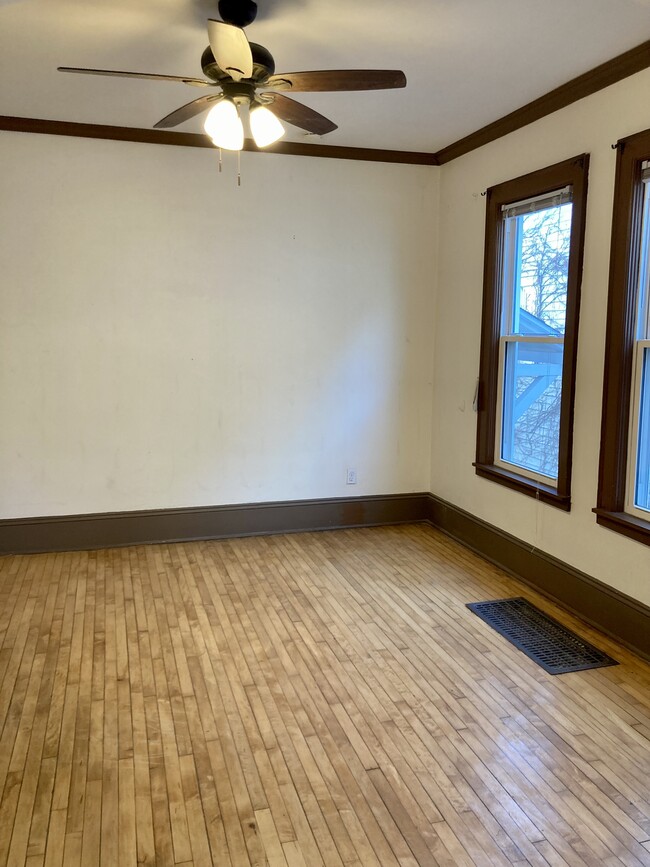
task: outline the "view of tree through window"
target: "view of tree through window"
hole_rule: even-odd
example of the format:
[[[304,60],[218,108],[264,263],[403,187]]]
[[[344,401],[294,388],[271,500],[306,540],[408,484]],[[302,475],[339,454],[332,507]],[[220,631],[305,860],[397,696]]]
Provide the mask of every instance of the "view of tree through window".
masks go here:
[[[506,218],[506,239],[505,260],[512,262],[505,274],[504,299],[505,304],[501,459],[547,477],[556,478],[558,471],[559,435],[562,387],[563,343],[565,327],[572,204],[565,203]]]
[[[564,333],[566,314],[567,284],[572,205],[568,203],[520,217],[522,225],[520,306],[558,331]]]

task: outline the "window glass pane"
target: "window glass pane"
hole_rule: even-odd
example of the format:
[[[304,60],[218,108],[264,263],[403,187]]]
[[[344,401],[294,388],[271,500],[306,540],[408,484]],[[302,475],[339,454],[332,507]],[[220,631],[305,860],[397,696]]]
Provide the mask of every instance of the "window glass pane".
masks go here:
[[[634,503],[636,507],[650,511],[650,349],[645,348],[642,366],[642,376],[640,388],[640,404],[636,470]]]
[[[567,203],[550,207],[506,220],[506,243],[511,247],[506,252],[506,263],[510,263],[506,270],[505,279],[511,283],[511,288],[504,293],[504,302],[512,308],[506,314],[506,332],[517,334],[555,336],[564,334],[566,315],[567,286],[571,228],[572,204]]]
[[[644,203],[640,244],[639,286],[638,287],[638,313],[637,336],[641,340],[650,338],[650,257],[650,182],[645,182],[644,187]]]
[[[508,341],[506,345],[503,388],[501,459],[536,473],[556,479],[558,472],[559,434],[562,385],[563,343],[548,343]]]

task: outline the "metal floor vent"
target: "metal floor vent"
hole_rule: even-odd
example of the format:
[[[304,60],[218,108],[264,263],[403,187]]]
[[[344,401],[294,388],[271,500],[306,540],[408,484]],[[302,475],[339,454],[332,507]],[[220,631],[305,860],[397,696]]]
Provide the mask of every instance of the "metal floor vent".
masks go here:
[[[521,597],[510,599],[471,603],[466,606],[550,674],[560,674],[614,665],[618,662],[582,639],[574,633]]]

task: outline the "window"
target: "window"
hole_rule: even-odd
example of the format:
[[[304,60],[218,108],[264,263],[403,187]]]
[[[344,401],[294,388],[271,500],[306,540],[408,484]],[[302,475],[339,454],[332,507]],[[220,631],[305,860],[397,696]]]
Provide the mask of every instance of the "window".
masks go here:
[[[568,510],[570,506],[571,445],[578,315],[587,181],[588,155],[584,155],[487,190],[486,242],[476,467],[478,474]]]
[[[643,200],[640,239],[640,259],[637,286],[637,298],[632,358],[632,375],[629,460],[630,468],[627,489],[627,511],[644,520],[650,521],[650,293],[648,287],[650,276],[649,245],[650,231],[650,163],[645,161],[642,168]]]
[[[605,364],[603,411],[597,517],[598,523],[650,545],[650,130],[619,141],[618,148],[613,220]]]

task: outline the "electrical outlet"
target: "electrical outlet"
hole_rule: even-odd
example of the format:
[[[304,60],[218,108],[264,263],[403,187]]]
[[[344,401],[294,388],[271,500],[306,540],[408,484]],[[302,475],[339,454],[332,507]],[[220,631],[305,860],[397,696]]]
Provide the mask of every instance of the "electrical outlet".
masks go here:
[[[348,468],[347,470],[346,485],[357,485],[357,472],[355,468]]]

